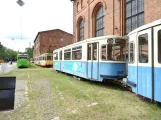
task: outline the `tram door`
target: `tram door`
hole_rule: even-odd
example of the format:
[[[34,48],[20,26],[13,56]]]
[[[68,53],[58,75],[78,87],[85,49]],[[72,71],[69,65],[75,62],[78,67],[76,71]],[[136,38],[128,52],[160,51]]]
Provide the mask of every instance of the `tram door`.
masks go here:
[[[62,62],[61,64],[62,60],[62,51],[63,50],[59,51],[59,55],[60,65],[59,64],[60,68],[59,68],[61,72],[61,68]]]
[[[154,27],[153,32],[154,40],[153,38],[154,44],[154,48],[153,46],[154,50],[154,100],[160,102],[161,102],[161,25]]]
[[[152,30],[150,27],[149,29],[139,32],[137,36],[137,60],[136,58],[137,62],[137,85],[138,83],[137,92],[138,94],[146,97],[150,99],[152,99],[153,95],[152,97],[152,76],[153,78],[152,73],[152,38],[151,40],[152,36]]]
[[[98,53],[99,53],[98,49],[99,51],[98,46],[100,44],[96,43],[89,43],[91,44],[87,44],[87,53],[88,57],[87,58],[88,61],[87,66],[87,76],[89,79],[98,80],[99,65],[99,60],[98,57],[99,59],[98,55],[99,57]]]

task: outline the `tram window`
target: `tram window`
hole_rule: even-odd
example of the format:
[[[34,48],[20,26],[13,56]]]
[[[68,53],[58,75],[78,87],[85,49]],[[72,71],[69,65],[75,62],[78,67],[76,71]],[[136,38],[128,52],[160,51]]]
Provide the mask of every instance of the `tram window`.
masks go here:
[[[47,56],[47,60],[51,60],[51,56]]]
[[[71,49],[66,49],[68,50],[64,50],[64,60],[71,60]]]
[[[129,55],[128,59],[129,57],[129,61],[130,63],[134,62],[134,43],[129,43]]]
[[[27,60],[27,57],[18,57],[19,60]]]
[[[103,45],[102,48],[102,60],[118,61],[125,61],[126,48],[126,44],[106,44],[108,45]]]
[[[159,30],[158,33],[158,62],[161,63],[161,30]]]
[[[93,43],[93,60],[97,60],[97,43]]]
[[[76,47],[72,48],[72,60],[80,60],[82,57],[82,46],[78,46],[80,47]]]
[[[60,58],[58,59],[62,60],[62,51],[60,51],[59,54]]]
[[[102,48],[102,60],[107,60],[106,49],[106,45],[103,45]]]
[[[148,63],[148,34],[142,34],[144,35],[140,35],[139,38],[139,62],[142,63]]]
[[[88,60],[91,60],[91,44],[89,44],[88,47],[88,52],[87,50],[88,54],[87,52],[88,56]]]
[[[58,60],[58,53],[56,53],[58,52],[54,53],[54,60]]]

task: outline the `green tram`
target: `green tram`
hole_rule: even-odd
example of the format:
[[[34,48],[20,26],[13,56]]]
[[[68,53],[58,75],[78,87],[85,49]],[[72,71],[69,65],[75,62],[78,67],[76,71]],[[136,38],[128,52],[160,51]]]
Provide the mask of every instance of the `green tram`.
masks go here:
[[[18,68],[25,67],[29,67],[29,63],[28,56],[27,54],[18,54],[17,57],[17,66]]]

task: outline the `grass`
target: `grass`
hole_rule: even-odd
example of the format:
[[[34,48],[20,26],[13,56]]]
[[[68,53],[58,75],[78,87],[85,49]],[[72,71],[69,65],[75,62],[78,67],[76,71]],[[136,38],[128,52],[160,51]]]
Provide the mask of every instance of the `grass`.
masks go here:
[[[41,91],[34,89],[34,92],[30,86],[31,84],[34,87],[33,83],[41,81],[43,79],[49,80],[50,85],[46,86],[47,87],[43,89],[51,88],[52,90],[51,94],[53,95],[52,103],[54,104],[54,108],[56,112],[54,116],[59,116],[60,119],[69,120],[74,120],[78,119],[80,120],[84,119],[91,120],[129,120],[157,120],[161,120],[161,107],[156,104],[153,104],[149,102],[146,102],[135,95],[135,94],[125,90],[115,85],[110,83],[104,84],[88,81],[80,81],[75,79],[71,76],[68,76],[64,74],[55,72],[48,68],[41,68],[33,65],[29,68],[25,69],[18,69],[13,72],[11,72],[7,75],[15,75],[17,78],[17,80],[22,79],[27,79],[28,83],[29,91],[29,103],[32,107],[27,111],[33,111],[31,115],[35,114],[35,117],[32,119],[39,119],[43,116],[42,111],[39,107],[36,97],[42,95]],[[97,104],[89,107],[89,105],[93,105],[91,104],[95,103]],[[33,67],[33,70],[29,69]],[[45,106],[44,109],[45,111]],[[46,118],[41,118],[44,119]]]

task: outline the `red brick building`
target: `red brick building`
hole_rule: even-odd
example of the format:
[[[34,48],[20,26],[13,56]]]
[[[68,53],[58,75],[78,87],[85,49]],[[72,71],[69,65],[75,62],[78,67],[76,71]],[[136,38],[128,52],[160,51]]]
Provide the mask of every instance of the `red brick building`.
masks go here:
[[[70,0],[73,1],[73,35],[75,42],[89,38],[98,36],[109,35],[122,35],[122,36],[127,34],[134,29],[144,24],[146,24],[161,18],[161,0]]]
[[[73,35],[64,31],[63,31],[59,29],[55,29],[53,30],[44,31],[38,32],[38,33],[34,41],[34,45],[33,58],[34,58],[44,53],[46,53],[50,51],[51,52],[55,49],[68,45],[73,43]]]

